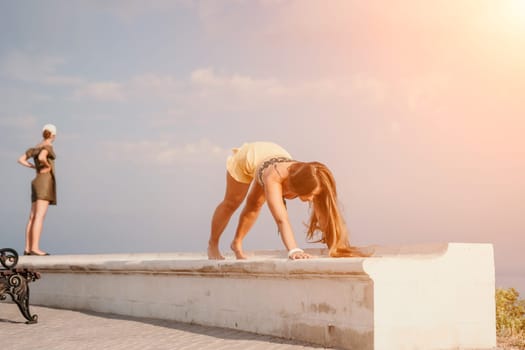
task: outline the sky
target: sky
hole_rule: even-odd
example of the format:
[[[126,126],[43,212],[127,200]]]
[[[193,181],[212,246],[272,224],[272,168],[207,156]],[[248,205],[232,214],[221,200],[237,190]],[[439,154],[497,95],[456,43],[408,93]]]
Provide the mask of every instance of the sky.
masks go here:
[[[297,160],[324,162],[335,174],[340,203],[353,245],[412,245],[448,242],[493,243],[498,287],[514,287],[525,295],[525,219],[525,0],[366,1],[338,0],[225,0],[221,1],[55,0],[0,1],[0,187],[0,216],[1,246],[23,250],[25,227],[30,207],[30,184],[35,172],[16,164],[18,157],[41,140],[42,125],[53,122],[59,130],[55,144],[58,205],[49,209],[40,247],[53,254],[81,254],[147,252],[204,252],[207,247],[211,215],[225,193],[225,160],[232,149],[250,141],[273,141],[285,147]],[[266,206],[244,242],[245,250],[284,249]],[[288,204],[296,238],[303,248],[320,246],[306,242],[304,222],[308,219],[308,205],[294,200]],[[237,224],[235,215],[221,238],[221,249],[226,254]]]

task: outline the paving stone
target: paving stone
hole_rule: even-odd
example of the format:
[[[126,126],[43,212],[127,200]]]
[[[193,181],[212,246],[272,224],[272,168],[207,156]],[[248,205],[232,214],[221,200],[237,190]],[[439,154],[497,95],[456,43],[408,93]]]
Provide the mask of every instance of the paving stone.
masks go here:
[[[326,349],[320,346],[268,336],[227,329],[194,325],[170,321],[138,318],[90,312],[66,310],[35,306],[30,307],[31,314],[38,314],[38,324],[27,325],[15,304],[2,302],[0,306],[0,339],[2,339],[1,350],[93,350],[213,350],[293,350]]]

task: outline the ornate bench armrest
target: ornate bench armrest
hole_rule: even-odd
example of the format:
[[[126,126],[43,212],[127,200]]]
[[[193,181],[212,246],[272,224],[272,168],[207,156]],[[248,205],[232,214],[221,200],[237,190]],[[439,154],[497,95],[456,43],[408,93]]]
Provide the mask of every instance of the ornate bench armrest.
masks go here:
[[[29,308],[29,298],[30,294],[29,289],[29,282],[33,282],[40,278],[40,273],[31,270],[15,268],[18,262],[18,254],[14,249],[4,248],[0,250],[0,262],[4,269],[0,269],[0,300],[5,300],[8,294],[12,300],[18,307],[23,316],[28,320],[26,323],[36,323],[38,319],[38,315],[31,315]]]

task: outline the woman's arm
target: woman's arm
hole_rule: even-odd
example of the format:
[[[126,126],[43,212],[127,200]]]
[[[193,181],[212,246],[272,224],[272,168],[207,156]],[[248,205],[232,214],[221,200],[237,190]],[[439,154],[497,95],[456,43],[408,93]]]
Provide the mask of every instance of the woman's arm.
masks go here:
[[[272,181],[268,181],[265,185],[265,195],[272,215],[278,227],[283,242],[288,251],[297,247],[291,225],[289,221],[288,213],[282,199],[282,188],[280,183]]]
[[[45,173],[51,171],[51,166],[48,161],[47,158],[49,153],[47,149],[43,148],[40,152],[38,156],[38,159],[40,163],[42,166],[40,170],[40,173]]]
[[[18,158],[18,163],[26,167],[31,168],[35,168],[35,165],[29,162],[28,160],[29,156],[28,158],[27,154],[24,154]]]
[[[278,227],[283,242],[287,250],[292,253],[289,257],[292,259],[305,258],[311,257],[298,248],[290,222],[286,208],[283,202],[282,193],[282,187],[281,183],[267,176],[265,184],[265,194],[270,211]]]

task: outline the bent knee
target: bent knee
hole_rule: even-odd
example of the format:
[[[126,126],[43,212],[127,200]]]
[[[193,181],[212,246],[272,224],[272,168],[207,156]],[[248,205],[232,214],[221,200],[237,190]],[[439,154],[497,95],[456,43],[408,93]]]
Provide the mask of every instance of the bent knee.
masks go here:
[[[245,208],[250,211],[260,211],[265,202],[265,199],[263,198],[258,198],[260,199],[252,200],[247,200]]]
[[[244,198],[231,198],[227,199],[224,199],[221,205],[224,208],[231,211],[235,211],[241,204]]]

